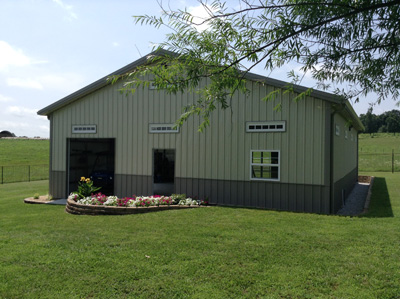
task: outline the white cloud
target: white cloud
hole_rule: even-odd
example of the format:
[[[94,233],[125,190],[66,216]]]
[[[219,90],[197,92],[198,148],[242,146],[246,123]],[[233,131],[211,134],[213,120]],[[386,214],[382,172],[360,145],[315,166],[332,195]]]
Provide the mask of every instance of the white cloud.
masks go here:
[[[7,130],[19,136],[28,136],[32,137],[34,136],[49,137],[49,123],[46,117],[37,115],[37,109],[30,108],[22,106],[9,106],[4,109],[0,110],[0,130]]]
[[[73,6],[64,4],[61,0],[51,0],[58,5],[64,10],[67,12],[69,17],[68,20],[77,19],[79,19],[78,18],[77,14],[73,11]]]
[[[42,84],[36,80],[32,79],[13,78],[7,78],[6,81],[7,85],[9,86],[25,88],[36,89],[42,90],[43,88]]]
[[[209,6],[208,5],[204,6],[200,4],[201,5],[196,6],[192,6],[188,8],[188,12],[194,17],[193,20],[194,23],[199,24],[203,22],[207,19],[211,17],[210,13],[214,13],[216,11]],[[195,28],[200,32],[208,29],[209,28],[209,24],[207,22],[201,25],[196,25]]]
[[[0,102],[10,102],[14,100],[10,97],[5,96],[0,94]]]
[[[9,69],[11,67],[16,67],[14,66],[21,67],[26,66],[32,64],[32,63],[31,59],[24,54],[21,49],[15,49],[5,41],[0,41],[0,71],[5,71]]]
[[[52,90],[56,90],[69,93],[73,92],[83,87],[85,83],[85,78],[80,74],[74,73],[70,73],[50,74],[37,77],[36,80],[47,90],[51,89]]]
[[[22,117],[37,117],[41,119],[43,118],[37,115],[37,113],[38,109],[34,109],[21,106],[10,106],[6,108],[6,112],[15,116]]]
[[[117,47],[121,45],[117,42],[113,42],[112,45],[115,47]]]
[[[38,127],[40,128],[39,129],[44,132],[48,133],[50,130],[49,131],[49,126],[47,125],[48,126],[43,125]]]

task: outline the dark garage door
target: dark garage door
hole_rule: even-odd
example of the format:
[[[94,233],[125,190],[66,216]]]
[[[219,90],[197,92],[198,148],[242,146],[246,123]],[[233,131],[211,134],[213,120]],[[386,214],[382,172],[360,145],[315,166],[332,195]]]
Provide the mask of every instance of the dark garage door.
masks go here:
[[[115,158],[115,139],[69,139],[68,146],[67,160],[68,162],[68,194],[76,190],[81,177],[89,177],[93,180],[94,186],[103,187],[98,191],[108,195],[112,195],[114,191],[114,180]]]

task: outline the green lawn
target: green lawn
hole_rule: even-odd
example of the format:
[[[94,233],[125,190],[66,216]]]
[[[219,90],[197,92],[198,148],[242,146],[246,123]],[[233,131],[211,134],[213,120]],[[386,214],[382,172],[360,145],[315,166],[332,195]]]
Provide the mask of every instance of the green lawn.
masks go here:
[[[0,139],[0,183],[20,182],[23,181],[48,179],[49,171],[48,164],[49,166],[49,140],[15,139]]]
[[[392,171],[392,164],[393,162],[394,171],[399,172],[400,170],[400,134],[395,135],[386,133],[379,133],[371,135],[367,134],[361,134],[359,137],[359,171],[379,171],[388,172]],[[394,150],[394,158],[392,162],[392,150]]]
[[[4,139],[0,138],[0,166],[29,165],[49,164],[49,140],[16,139]]]
[[[400,134],[384,133],[375,133],[371,135],[369,134],[359,134],[359,153],[391,153],[393,149],[395,152],[400,153]]]
[[[0,185],[0,298],[186,298],[397,298],[400,294],[400,197],[399,174],[378,173],[374,188],[370,212],[364,217],[356,218],[247,209],[215,207],[123,216],[77,216],[66,214],[63,206],[33,205],[24,204],[22,198],[38,193],[47,194],[47,181]]]

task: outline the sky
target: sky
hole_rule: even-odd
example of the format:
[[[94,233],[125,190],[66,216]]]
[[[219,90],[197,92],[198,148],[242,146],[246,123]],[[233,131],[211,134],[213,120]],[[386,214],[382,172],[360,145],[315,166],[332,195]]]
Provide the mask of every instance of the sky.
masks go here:
[[[167,30],[134,24],[133,15],[161,15],[161,10],[156,0],[0,0],[0,131],[7,130],[19,136],[38,137],[49,137],[49,122],[46,117],[37,115],[37,111],[105,76],[151,52],[154,44],[164,41]],[[194,12],[199,12],[199,3],[194,0],[169,0],[169,5],[174,8],[186,8]],[[254,73],[287,81],[287,73],[292,67],[287,66],[270,74],[260,67],[253,69]],[[358,114],[365,113],[375,98],[371,95],[366,98],[361,98],[360,102],[352,105]],[[374,108],[374,113],[378,114],[398,108],[393,100],[387,100]],[[311,88],[313,83],[306,78],[301,84]]]

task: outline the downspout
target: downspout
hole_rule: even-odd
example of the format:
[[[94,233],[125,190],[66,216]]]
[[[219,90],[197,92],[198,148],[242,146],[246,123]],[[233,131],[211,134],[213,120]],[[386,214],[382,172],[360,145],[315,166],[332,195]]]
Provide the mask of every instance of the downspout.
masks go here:
[[[50,138],[49,145],[49,153],[50,151],[49,160],[49,193],[52,197],[53,195],[52,189],[53,191],[52,185],[53,181],[52,176],[52,160],[53,144],[52,146],[53,138],[53,123],[52,116],[51,114],[46,116],[50,123],[50,129],[49,140]]]

